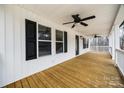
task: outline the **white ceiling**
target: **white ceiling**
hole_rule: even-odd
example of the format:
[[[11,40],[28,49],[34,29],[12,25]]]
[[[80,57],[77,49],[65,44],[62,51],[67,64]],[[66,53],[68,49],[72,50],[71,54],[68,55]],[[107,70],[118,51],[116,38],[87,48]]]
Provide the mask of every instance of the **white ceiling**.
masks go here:
[[[26,5],[24,5],[20,5],[20,6],[30,10],[44,17],[45,17],[50,20],[61,25],[62,25],[62,23],[66,22],[73,21],[72,17],[70,16],[73,14],[78,14],[76,13],[80,14],[80,17],[83,18],[93,15],[97,16],[96,17],[96,18],[91,20],[85,21],[86,24],[87,22],[89,26],[87,27],[82,26],[78,24],[76,26],[73,30],[80,31],[84,34],[89,35],[96,34],[103,35],[107,35],[109,32],[113,23],[119,7],[119,5],[113,4],[115,5],[109,4],[95,4],[97,5],[91,4],[41,4],[35,5],[37,4],[29,5],[24,4]],[[71,28],[72,24],[68,24],[70,25],[64,25],[66,26],[70,28]]]

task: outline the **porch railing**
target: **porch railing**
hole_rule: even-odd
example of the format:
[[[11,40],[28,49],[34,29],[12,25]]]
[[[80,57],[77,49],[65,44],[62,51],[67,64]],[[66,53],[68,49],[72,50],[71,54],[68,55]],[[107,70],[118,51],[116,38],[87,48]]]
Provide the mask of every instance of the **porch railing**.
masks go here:
[[[116,49],[116,55],[115,60],[116,58],[116,63],[118,67],[123,75],[124,77],[124,50],[118,49]]]
[[[92,50],[98,52],[110,52],[108,53],[112,54],[112,48],[108,46],[90,46],[90,50]]]

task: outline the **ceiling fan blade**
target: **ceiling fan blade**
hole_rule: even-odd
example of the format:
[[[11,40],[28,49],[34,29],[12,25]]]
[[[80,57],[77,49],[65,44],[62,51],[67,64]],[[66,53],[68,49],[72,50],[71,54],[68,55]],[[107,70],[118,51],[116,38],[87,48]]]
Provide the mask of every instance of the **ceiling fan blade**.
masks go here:
[[[91,16],[81,19],[81,21],[84,21],[95,18],[94,14],[93,16]]]
[[[73,29],[75,26],[75,24],[73,24],[72,27]]]
[[[75,22],[65,22],[67,23],[63,23],[63,25],[73,23]]]
[[[83,22],[80,22],[80,24],[84,26],[88,26],[89,25]]]

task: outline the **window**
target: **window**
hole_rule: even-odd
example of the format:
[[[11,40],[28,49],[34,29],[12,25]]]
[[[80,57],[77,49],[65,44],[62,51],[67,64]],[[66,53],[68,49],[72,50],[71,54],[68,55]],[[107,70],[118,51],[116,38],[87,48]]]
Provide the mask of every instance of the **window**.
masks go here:
[[[47,55],[51,54],[51,42],[43,42],[39,41],[39,56]]]
[[[56,30],[56,41],[64,42],[63,41],[63,31]]]
[[[58,53],[62,53],[63,51],[63,31],[56,30],[56,51],[57,55]]]
[[[39,57],[41,56],[48,55],[52,54],[51,53],[51,28],[44,26],[43,26],[39,24],[38,27],[38,49],[39,55],[38,53]]]
[[[41,40],[51,40],[51,28],[40,25],[38,25],[38,31],[39,29],[38,34],[38,39]]]
[[[124,23],[122,26],[121,24],[120,31],[120,48],[124,50]]]
[[[89,46],[89,39],[83,38],[83,49],[90,47]]]
[[[56,53],[60,53],[63,52],[63,43],[61,42],[56,42]]]
[[[88,48],[89,44],[89,40],[85,38],[83,38],[83,49]]]

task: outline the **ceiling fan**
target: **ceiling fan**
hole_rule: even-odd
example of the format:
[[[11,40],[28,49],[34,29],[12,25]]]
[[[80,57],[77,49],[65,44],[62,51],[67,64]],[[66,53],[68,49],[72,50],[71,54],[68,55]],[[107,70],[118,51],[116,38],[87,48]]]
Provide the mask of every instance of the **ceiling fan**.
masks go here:
[[[103,37],[96,34],[92,37],[96,38]]]
[[[74,28],[77,23],[79,23],[84,26],[88,26],[89,25],[85,23],[82,21],[91,20],[89,19],[94,19],[96,17],[94,15],[81,19],[79,16],[79,14],[74,14],[76,15],[72,15],[72,17],[74,20],[75,21],[63,23],[63,25],[64,25],[68,24],[73,23],[72,28]]]

